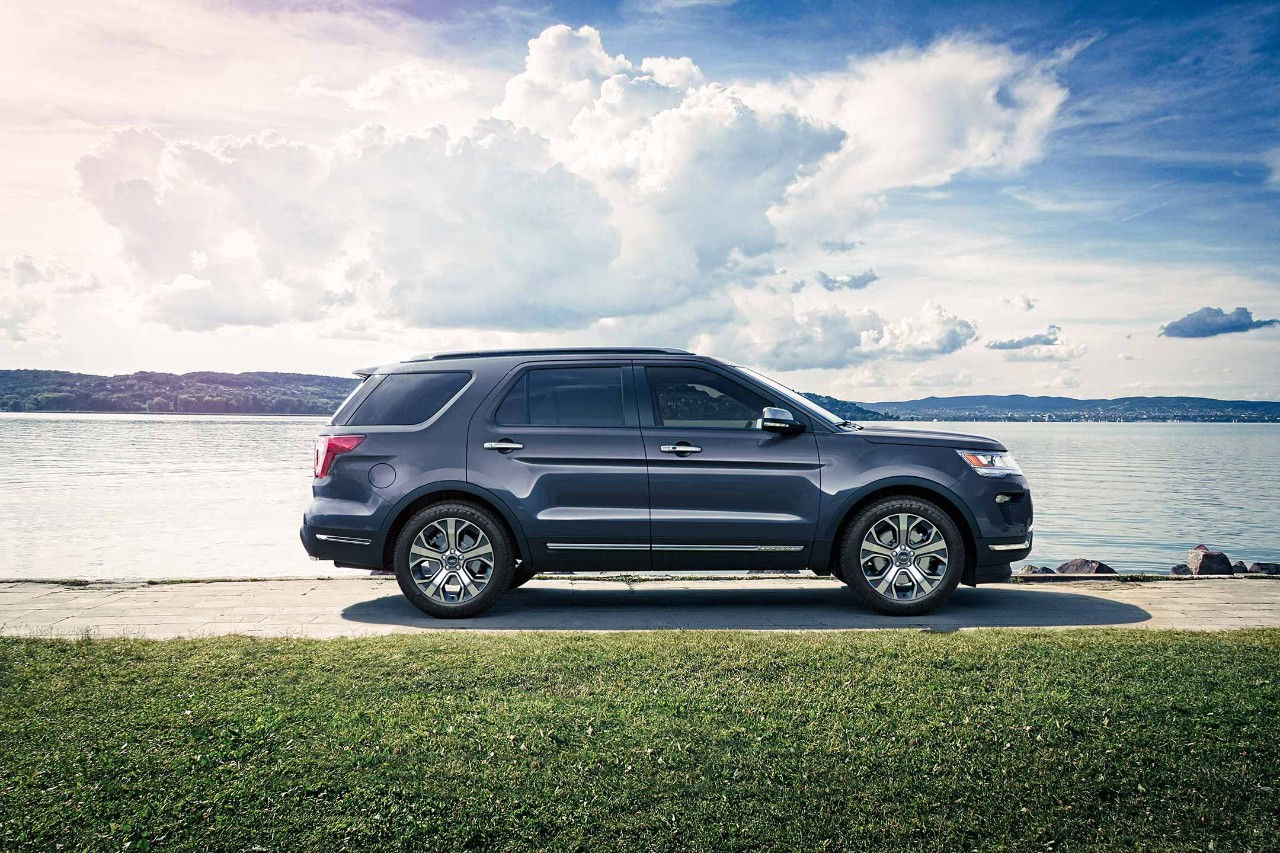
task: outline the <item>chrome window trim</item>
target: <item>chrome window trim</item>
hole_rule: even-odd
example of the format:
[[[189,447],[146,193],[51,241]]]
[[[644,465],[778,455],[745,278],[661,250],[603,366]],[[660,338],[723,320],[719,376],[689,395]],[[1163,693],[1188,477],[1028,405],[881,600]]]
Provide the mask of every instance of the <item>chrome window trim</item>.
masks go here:
[[[353,433],[369,434],[419,431],[429,427],[446,414],[454,405],[476,382],[476,373],[470,370],[458,369],[446,370],[419,370],[403,371],[393,374],[386,374],[384,376],[451,373],[455,374],[464,373],[468,374],[468,381],[428,419],[416,424],[381,424],[355,425],[348,423],[360,408],[358,406],[340,427]],[[324,433],[328,434],[346,434],[344,433]],[[373,388],[370,393],[377,389]],[[363,399],[360,405],[364,404]]]

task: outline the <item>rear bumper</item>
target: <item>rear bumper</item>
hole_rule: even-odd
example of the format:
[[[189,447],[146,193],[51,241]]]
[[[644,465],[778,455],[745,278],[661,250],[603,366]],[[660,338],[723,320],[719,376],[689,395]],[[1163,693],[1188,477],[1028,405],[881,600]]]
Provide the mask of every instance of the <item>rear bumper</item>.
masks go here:
[[[300,536],[304,549],[313,558],[352,566],[368,568],[383,568],[381,548],[366,532],[331,528],[320,528],[305,524],[300,529]]]

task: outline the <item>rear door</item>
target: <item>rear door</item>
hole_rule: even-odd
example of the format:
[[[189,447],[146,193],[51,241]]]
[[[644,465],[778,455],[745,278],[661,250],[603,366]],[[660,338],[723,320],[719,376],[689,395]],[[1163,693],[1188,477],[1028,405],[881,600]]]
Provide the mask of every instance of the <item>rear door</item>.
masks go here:
[[[812,430],[789,436],[761,430],[756,426],[764,406],[785,407],[806,424],[808,416],[726,370],[702,363],[639,363],[635,371],[649,477],[654,569],[791,569],[804,567],[814,538],[820,501],[819,455]]]
[[[526,364],[511,373],[473,418],[469,432],[468,477],[473,482],[501,496],[515,512],[531,545],[533,562],[541,569],[612,569],[641,571],[650,569],[647,471],[630,361]]]

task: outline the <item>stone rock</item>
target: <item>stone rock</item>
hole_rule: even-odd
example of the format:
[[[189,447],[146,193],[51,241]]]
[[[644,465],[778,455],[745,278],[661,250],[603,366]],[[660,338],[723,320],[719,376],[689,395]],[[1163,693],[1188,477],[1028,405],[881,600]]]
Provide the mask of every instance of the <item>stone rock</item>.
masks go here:
[[[1171,567],[1171,576],[1191,576],[1191,570],[1184,562]]]
[[[1236,573],[1243,573],[1247,571],[1246,565],[1241,561],[1238,560],[1233,563],[1232,564],[1233,571]]]
[[[1197,576],[1216,575],[1232,575],[1234,571],[1229,559],[1223,552],[1210,549],[1203,545],[1199,545],[1189,551],[1186,562],[1192,574]]]
[[[1018,572],[1019,575],[1049,575],[1056,574],[1055,570],[1046,566],[1025,565]]]
[[[1104,574],[1113,575],[1118,573],[1112,567],[1100,561],[1080,558],[1076,558],[1060,565],[1056,570],[1058,574]]]
[[[1266,562],[1255,562],[1250,564],[1247,570],[1250,573],[1270,575],[1280,575],[1280,563]]]

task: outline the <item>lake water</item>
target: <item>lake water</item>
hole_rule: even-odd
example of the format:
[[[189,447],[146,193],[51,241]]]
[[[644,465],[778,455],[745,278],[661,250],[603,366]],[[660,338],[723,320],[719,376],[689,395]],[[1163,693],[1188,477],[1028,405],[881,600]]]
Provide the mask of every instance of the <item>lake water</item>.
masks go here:
[[[307,559],[296,532],[310,492],[312,442],[324,418],[282,417],[0,414],[0,577],[122,579],[126,578],[251,577],[363,574]],[[1125,571],[1162,571],[1183,560],[1187,548],[1202,543],[1225,550],[1232,559],[1280,561],[1280,425],[1103,423],[985,423],[981,424],[912,424],[991,435],[1011,447],[1031,480],[1036,507],[1036,540],[1029,562],[1054,565],[1077,556],[1099,559]]]

